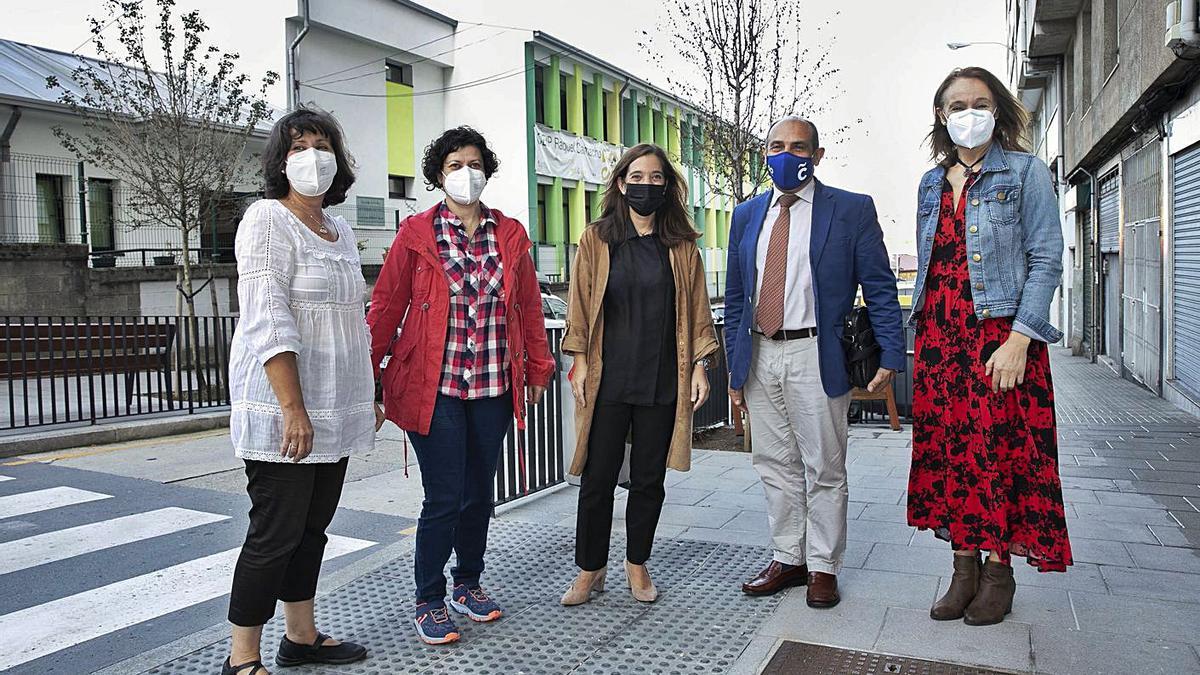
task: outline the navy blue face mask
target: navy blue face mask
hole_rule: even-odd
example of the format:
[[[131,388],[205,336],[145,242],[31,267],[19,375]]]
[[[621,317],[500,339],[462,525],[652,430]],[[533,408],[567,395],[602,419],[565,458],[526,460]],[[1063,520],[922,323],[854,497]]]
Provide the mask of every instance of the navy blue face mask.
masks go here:
[[[812,158],[799,156],[787,151],[766,157],[766,161],[773,183],[782,191],[791,191],[803,185],[813,177],[815,169]]]

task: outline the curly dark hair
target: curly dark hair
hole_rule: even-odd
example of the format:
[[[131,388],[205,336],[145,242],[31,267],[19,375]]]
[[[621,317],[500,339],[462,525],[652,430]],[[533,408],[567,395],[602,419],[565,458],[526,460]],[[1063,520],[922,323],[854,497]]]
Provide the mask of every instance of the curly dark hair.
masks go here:
[[[489,148],[483,135],[471,127],[463,125],[446,131],[426,147],[422,162],[422,173],[430,190],[442,188],[442,170],[445,160],[448,155],[465,147],[474,146],[479,149],[483,162],[483,172],[489,180],[499,167],[500,163],[494,152]]]
[[[294,140],[309,132],[326,136],[337,160],[337,171],[330,189],[323,196],[323,207],[344,203],[348,191],[355,181],[353,157],[346,151],[343,131],[334,117],[325,111],[313,108],[301,107],[279,119],[273,127],[262,155],[262,168],[265,182],[264,193],[267,198],[277,199],[286,197],[291,189],[285,171],[288,154]]]

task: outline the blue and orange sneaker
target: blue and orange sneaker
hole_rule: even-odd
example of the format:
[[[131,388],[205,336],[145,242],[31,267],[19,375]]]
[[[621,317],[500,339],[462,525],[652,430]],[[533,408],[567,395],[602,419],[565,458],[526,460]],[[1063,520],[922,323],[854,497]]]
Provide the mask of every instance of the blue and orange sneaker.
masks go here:
[[[460,633],[457,627],[451,619],[444,603],[440,601],[418,603],[415,612],[414,623],[419,638],[425,643],[431,645],[449,644],[460,639]]]
[[[499,605],[479,586],[469,587],[465,584],[458,584],[453,589],[449,605],[457,612],[466,615],[472,620],[478,622],[489,622],[500,618],[503,612]]]

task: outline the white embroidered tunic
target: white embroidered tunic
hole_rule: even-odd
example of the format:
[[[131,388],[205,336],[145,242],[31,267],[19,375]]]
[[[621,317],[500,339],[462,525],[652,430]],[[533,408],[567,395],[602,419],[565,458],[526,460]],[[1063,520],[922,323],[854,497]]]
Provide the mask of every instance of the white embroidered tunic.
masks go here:
[[[312,231],[277,200],[265,199],[252,204],[241,221],[236,236],[240,317],[231,345],[229,379],[232,405],[230,431],[237,457],[245,459],[276,462],[291,461],[281,456],[283,418],[279,402],[266,376],[264,365],[274,355],[289,351],[296,353],[303,401],[314,431],[312,452],[302,463],[336,462],[354,452],[368,451],[374,446],[374,391],[369,336],[364,314],[365,283],[353,230],[341,217],[327,218],[337,226],[338,242],[328,242]]]

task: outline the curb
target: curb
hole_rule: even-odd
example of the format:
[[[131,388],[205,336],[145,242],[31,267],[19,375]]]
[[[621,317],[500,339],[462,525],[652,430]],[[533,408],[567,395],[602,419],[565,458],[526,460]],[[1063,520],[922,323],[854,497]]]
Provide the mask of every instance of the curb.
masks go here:
[[[155,419],[117,422],[109,424],[49,430],[12,436],[0,437],[0,458],[4,458],[88,446],[118,443],[211,430],[229,426],[230,411],[226,411],[159,418]]]

